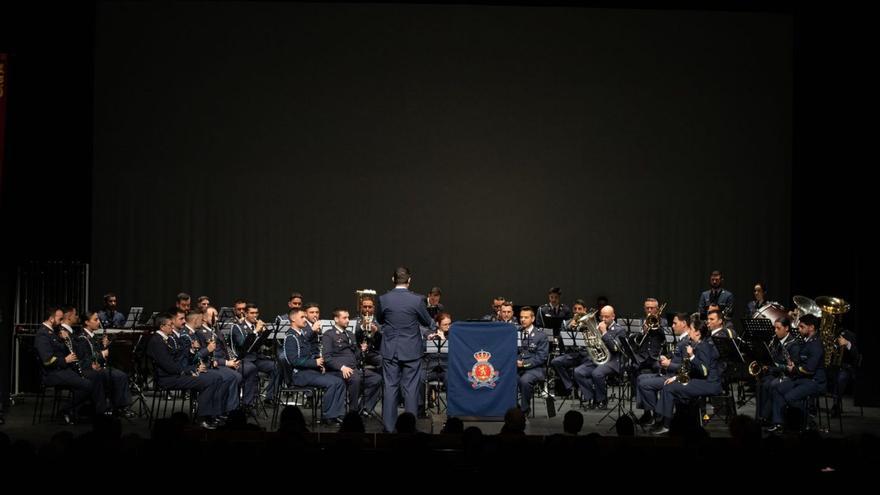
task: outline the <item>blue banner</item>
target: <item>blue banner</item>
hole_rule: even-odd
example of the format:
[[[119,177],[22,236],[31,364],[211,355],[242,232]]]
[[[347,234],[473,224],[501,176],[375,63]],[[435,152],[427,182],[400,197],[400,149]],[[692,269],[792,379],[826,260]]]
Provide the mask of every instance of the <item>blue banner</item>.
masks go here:
[[[516,395],[518,376],[516,370],[517,348],[517,336],[516,327],[508,323],[488,322],[455,322],[451,327],[449,333],[449,365],[447,379],[448,416],[490,418],[502,418],[507,410],[516,405]]]

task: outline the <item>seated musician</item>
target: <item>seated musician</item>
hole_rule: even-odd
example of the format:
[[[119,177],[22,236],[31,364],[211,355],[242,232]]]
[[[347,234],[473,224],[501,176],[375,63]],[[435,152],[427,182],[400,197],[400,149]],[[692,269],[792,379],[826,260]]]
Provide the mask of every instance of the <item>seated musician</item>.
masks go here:
[[[715,346],[708,337],[708,329],[702,326],[698,328],[688,327],[688,334],[689,342],[685,347],[682,363],[676,375],[665,379],[655,411],[658,418],[656,427],[652,432],[659,435],[667,433],[671,424],[674,409],[679,402],[705,396],[716,395],[722,392],[721,378],[718,366],[719,353]]]
[[[249,303],[245,305],[244,322],[234,324],[232,328],[232,339],[237,356],[241,359],[243,368],[244,386],[242,401],[246,407],[253,407],[260,392],[258,371],[269,374],[269,383],[265,392],[267,398],[274,397],[277,371],[275,361],[259,353],[259,349],[254,344],[262,332],[266,331],[265,323],[259,319],[259,309],[255,303]]]
[[[562,382],[563,388],[563,396],[569,396],[574,385],[573,370],[582,364],[588,359],[588,355],[585,349],[574,346],[566,349],[566,353],[552,359],[551,365]],[[587,314],[585,302],[581,299],[576,299],[573,304],[573,316],[568,320],[563,321],[563,325],[560,334],[560,339],[565,338],[575,340],[578,332],[579,319]]]
[[[807,314],[800,317],[798,328],[802,341],[794,348],[795,352],[790,354],[791,361],[787,364],[786,369],[789,379],[782,382],[775,386],[772,395],[772,426],[767,430],[770,432],[780,432],[783,427],[783,416],[785,407],[804,408],[804,398],[824,392],[826,388],[826,378],[824,366],[824,350],[821,340],[817,334],[819,320],[815,315]]]
[[[363,362],[362,348],[356,342],[355,336],[347,330],[349,322],[349,312],[341,307],[333,310],[334,323],[332,328],[324,332],[321,338],[323,350],[324,362],[327,375],[336,376],[343,380],[348,390],[348,406],[350,411],[357,411],[360,415],[368,416],[378,401],[382,378],[381,374],[371,369],[366,369],[362,366]],[[363,398],[360,396],[363,390]]]
[[[375,302],[372,296],[366,296],[361,299],[360,306],[360,313],[355,323],[355,335],[358,343],[364,353],[364,364],[366,368],[375,370],[381,375],[382,365],[382,358],[380,352],[380,347],[382,335],[379,331],[379,326],[374,320],[375,306]]]
[[[158,329],[150,338],[147,347],[147,356],[153,360],[155,371],[155,377],[159,386],[168,389],[195,390],[199,392],[198,399],[198,413],[202,417],[201,426],[208,429],[214,429],[220,424],[216,417],[221,414],[222,396],[226,390],[219,375],[210,375],[206,373],[207,367],[203,364],[197,366],[193,364],[183,365],[181,357],[189,354],[188,349],[182,349],[180,344],[173,335],[175,325],[170,314],[161,314],[156,317]]]
[[[655,374],[659,373],[659,357],[665,344],[668,327],[665,319],[661,313],[657,299],[653,298],[647,298],[644,303],[645,317],[643,321],[641,334],[635,337],[635,348],[638,361],[635,365],[635,372],[634,377],[643,372]]]
[[[596,364],[589,358],[574,370],[574,379],[578,385],[581,396],[587,408],[596,408],[603,409],[607,408],[607,377],[612,374],[620,374],[620,355],[619,338],[626,335],[626,327],[616,322],[616,316],[614,307],[606,304],[600,312],[600,321],[598,325],[598,330],[601,336],[601,341],[608,350],[609,358],[606,363]]]
[[[534,325],[535,317],[535,310],[528,305],[520,309],[520,317],[522,337],[517,367],[519,378],[518,386],[520,394],[520,408],[524,415],[529,415],[534,384],[546,378],[546,364],[549,353],[549,342],[546,334]]]
[[[513,306],[511,302],[505,301],[501,306],[498,315],[497,321],[503,323],[508,323],[514,325],[519,325],[519,320],[514,314]]]
[[[646,425],[652,423],[654,419],[658,396],[668,378],[676,375],[686,352],[686,348],[689,343],[688,330],[692,324],[690,316],[686,313],[678,313],[673,317],[672,331],[675,337],[675,346],[671,357],[660,355],[658,360],[659,370],[658,374],[642,374],[637,377],[636,400],[636,407],[643,409],[643,414],[639,420],[640,424]],[[701,323],[697,316],[694,323],[699,327]]]
[[[446,381],[446,376],[448,368],[448,353],[439,351],[447,339],[452,322],[451,315],[446,312],[440,312],[434,318],[437,324],[436,332],[426,334],[426,348],[435,352],[426,352],[424,361],[420,373],[420,390],[419,405],[420,412],[424,412],[425,407],[429,409],[433,408],[437,397]],[[432,386],[430,390],[425,391],[425,385],[432,382],[440,383],[440,387]]]
[[[298,308],[289,310],[288,317],[291,325],[285,334],[284,342],[280,353],[286,367],[287,381],[295,386],[306,387],[314,386],[325,389],[322,404],[322,414],[324,423],[330,425],[341,425],[345,410],[345,401],[346,385],[341,377],[325,373],[325,362],[312,336],[314,332],[308,327],[305,310]]]
[[[105,407],[103,384],[102,380],[93,380],[88,378],[79,365],[79,358],[74,351],[72,341],[73,336],[69,334],[67,330],[62,328],[56,333],[55,328],[59,326],[63,316],[62,310],[51,306],[46,312],[46,319],[36,332],[34,343],[38,358],[42,366],[42,383],[46,386],[61,386],[68,387],[72,392],[71,402],[68,407],[63,407],[61,413],[65,424],[73,424],[76,419],[76,412],[90,397],[95,405],[95,412],[99,414],[103,413]]]
[[[775,387],[784,380],[787,374],[787,365],[792,352],[797,353],[795,349],[799,343],[799,337],[791,334],[791,321],[783,316],[774,323],[774,335],[768,346],[770,350],[772,361],[760,377],[759,381],[757,399],[757,411],[759,419],[765,423],[770,423],[772,412],[772,399]]]
[[[120,369],[107,365],[110,357],[109,340],[105,334],[101,339],[94,334],[101,327],[96,311],[86,311],[83,315],[83,326],[82,331],[75,341],[74,347],[79,360],[81,369],[88,370],[98,375],[97,379],[102,380],[105,391],[110,391],[110,400],[116,415],[130,418],[135,415],[129,408],[131,400],[128,375]]]
[[[225,415],[239,408],[240,402],[240,388],[244,378],[239,370],[240,364],[237,360],[229,359],[225,342],[222,337],[218,339],[213,330],[205,321],[205,314],[199,309],[187,313],[185,326],[182,333],[193,343],[189,344],[195,349],[194,356],[194,363],[205,363],[208,374],[218,374],[227,388],[223,395],[222,414]]]
[[[497,296],[493,298],[492,307],[492,312],[489,313],[480,318],[485,321],[498,321],[500,318],[500,311],[502,307],[506,300],[506,298],[502,296]]]
[[[841,354],[838,363],[832,362],[829,372],[829,390],[835,398],[835,402],[831,410],[831,416],[835,417],[841,414],[841,398],[846,391],[848,386],[855,378],[861,363],[861,356],[856,339],[857,337],[855,333],[847,329],[843,329],[835,342],[838,350]]]

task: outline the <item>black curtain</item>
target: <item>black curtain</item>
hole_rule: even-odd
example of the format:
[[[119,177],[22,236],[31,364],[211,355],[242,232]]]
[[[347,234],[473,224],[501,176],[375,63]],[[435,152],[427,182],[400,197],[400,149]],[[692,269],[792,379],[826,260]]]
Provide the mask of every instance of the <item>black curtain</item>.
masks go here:
[[[99,4],[96,33],[93,290],[119,292],[121,303],[165,309],[178,291],[209,295],[222,306],[239,297],[257,301],[268,314],[283,311],[289,291],[298,290],[325,307],[353,304],[355,288],[386,289],[394,266],[404,263],[414,270],[414,290],[442,286],[445,302],[457,319],[485,314],[493,295],[502,294],[520,304],[545,302],[548,287],[562,286],[564,301],[607,295],[622,315],[637,314],[646,295],[668,302],[669,311],[692,311],[712,269],[723,269],[742,316],[754,280],[764,280],[777,300],[789,299],[792,117],[792,18],[776,14],[481,6],[384,5],[210,4]]]

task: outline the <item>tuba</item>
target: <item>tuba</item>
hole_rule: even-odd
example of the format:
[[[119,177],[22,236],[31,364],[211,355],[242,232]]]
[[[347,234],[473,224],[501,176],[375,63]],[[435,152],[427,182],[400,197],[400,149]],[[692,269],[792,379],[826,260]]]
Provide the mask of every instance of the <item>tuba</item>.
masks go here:
[[[826,367],[832,365],[839,366],[842,360],[843,352],[836,343],[838,337],[840,333],[839,326],[840,318],[850,310],[850,304],[840,298],[825,296],[816,298],[815,303],[821,311],[821,316],[820,327],[818,332],[824,349],[824,363]]]
[[[579,319],[577,329],[583,333],[586,350],[594,364],[601,365],[607,363],[610,359],[610,351],[602,340],[602,336],[598,329],[598,323],[596,319],[596,314],[598,310],[593,309]]]

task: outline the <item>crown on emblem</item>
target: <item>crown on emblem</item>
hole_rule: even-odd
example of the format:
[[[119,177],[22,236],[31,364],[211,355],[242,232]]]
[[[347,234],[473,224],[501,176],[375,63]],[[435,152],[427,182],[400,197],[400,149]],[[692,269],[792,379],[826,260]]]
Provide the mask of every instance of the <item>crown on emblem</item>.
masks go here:
[[[474,358],[479,362],[488,362],[491,357],[491,353],[484,350],[481,350],[473,354]]]

